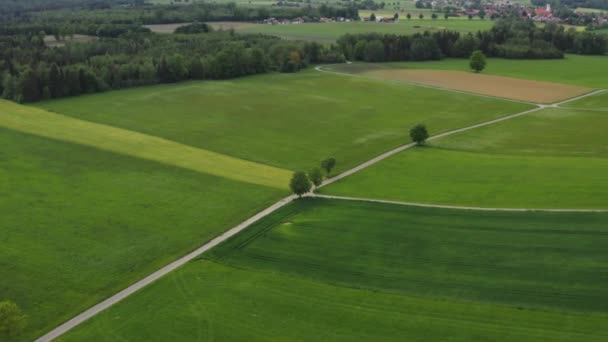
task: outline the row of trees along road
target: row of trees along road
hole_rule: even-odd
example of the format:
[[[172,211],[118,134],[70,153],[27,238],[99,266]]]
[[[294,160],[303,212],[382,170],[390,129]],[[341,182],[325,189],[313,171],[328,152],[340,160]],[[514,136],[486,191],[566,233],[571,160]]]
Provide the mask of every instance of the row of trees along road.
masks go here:
[[[290,188],[293,193],[301,197],[304,194],[308,193],[313,187],[317,187],[321,185],[323,181],[324,176],[321,170],[322,168],[324,170],[327,177],[329,177],[332,171],[336,164],[336,158],[329,158],[322,161],[320,167],[314,168],[307,174],[307,173],[299,171],[294,173],[292,178],[290,182]]]

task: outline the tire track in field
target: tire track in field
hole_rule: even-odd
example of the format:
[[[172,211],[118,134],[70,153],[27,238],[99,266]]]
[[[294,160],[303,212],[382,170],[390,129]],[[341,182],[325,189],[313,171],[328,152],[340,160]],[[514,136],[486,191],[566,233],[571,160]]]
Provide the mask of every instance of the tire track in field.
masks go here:
[[[306,197],[353,201],[377,203],[407,206],[431,208],[452,209],[461,210],[484,211],[495,211],[518,212],[560,212],[583,213],[604,213],[608,212],[608,209],[574,209],[566,208],[562,209],[550,208],[502,208],[480,207],[457,206],[451,205],[444,205],[410,202],[387,200],[359,197],[340,196],[317,194],[312,193],[306,195]]]

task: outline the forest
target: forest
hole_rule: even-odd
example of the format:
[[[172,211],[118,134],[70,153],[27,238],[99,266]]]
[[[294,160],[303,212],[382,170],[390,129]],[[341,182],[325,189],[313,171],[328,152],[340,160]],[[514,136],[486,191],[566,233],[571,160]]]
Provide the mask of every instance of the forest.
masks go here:
[[[606,35],[589,32],[576,32],[555,24],[548,24],[543,27],[536,27],[532,21],[515,18],[507,18],[496,21],[492,29],[488,31],[480,31],[476,33],[463,34],[451,31],[426,32],[422,34],[418,33],[411,36],[372,33],[366,34],[348,34],[340,38],[337,43],[347,59],[373,62],[417,60],[436,60],[446,57],[469,57],[474,50],[482,50],[486,56],[519,59],[542,59],[563,58],[565,53],[604,55],[608,50],[608,39]]]

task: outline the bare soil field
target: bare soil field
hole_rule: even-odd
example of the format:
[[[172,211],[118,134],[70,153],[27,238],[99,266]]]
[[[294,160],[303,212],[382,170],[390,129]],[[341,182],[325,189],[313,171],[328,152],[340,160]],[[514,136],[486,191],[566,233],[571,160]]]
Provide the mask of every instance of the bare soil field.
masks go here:
[[[208,24],[210,24],[213,29],[218,30],[231,30],[229,29],[240,30],[245,29],[261,25],[262,24],[258,24],[249,22],[233,22],[225,21],[223,22],[208,22]]]
[[[239,30],[246,29],[260,24],[245,22],[231,22],[225,21],[223,22],[207,22],[211,27],[216,30],[231,30],[229,29]],[[172,33],[178,28],[185,25],[187,25],[190,23],[174,23],[170,24],[164,24],[144,25],[144,27],[149,28],[152,32],[159,33]]]
[[[585,87],[555,83],[517,79],[513,78],[456,71],[432,70],[403,70],[386,69],[382,70],[371,70],[359,74],[363,75],[397,81],[403,81],[411,83],[432,86],[485,95],[524,101],[538,103],[552,103],[572,98],[589,92],[593,90]]]
[[[170,24],[162,24],[144,25],[144,27],[149,28],[152,32],[159,33],[172,33],[179,27],[190,24],[188,23],[174,23]]]

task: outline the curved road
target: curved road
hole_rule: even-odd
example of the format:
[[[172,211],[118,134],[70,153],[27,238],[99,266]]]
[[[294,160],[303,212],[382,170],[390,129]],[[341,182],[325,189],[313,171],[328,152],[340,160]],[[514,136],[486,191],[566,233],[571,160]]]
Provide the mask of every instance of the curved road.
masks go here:
[[[297,196],[291,195],[281,200],[227,231],[186,255],[171,263],[88,309],[62,324],[36,340],[38,342],[49,342],[60,336],[89,319],[176,269],[240,232],[259,220],[293,201]],[[500,122],[531,113],[545,108],[554,107],[589,96],[594,95],[605,90],[598,90],[593,92],[553,104],[546,105],[533,103],[537,108],[506,116],[501,118],[470,126],[441,133],[431,137],[427,140],[432,140]],[[415,146],[415,144],[411,143],[396,148],[380,155],[352,169],[324,181],[320,187],[326,186],[379,162],[391,156]],[[426,204],[399,202],[323,195],[308,194],[307,196],[348,200],[368,201],[373,202],[405,205],[460,209],[481,210],[522,211],[538,209],[482,208],[432,205]],[[546,211],[587,211],[594,212],[607,210],[561,209],[542,209]],[[356,75],[327,71],[318,66],[316,71],[333,73],[355,77]],[[459,93],[464,92],[442,88],[432,88]],[[477,96],[488,97],[484,95],[472,94]]]

